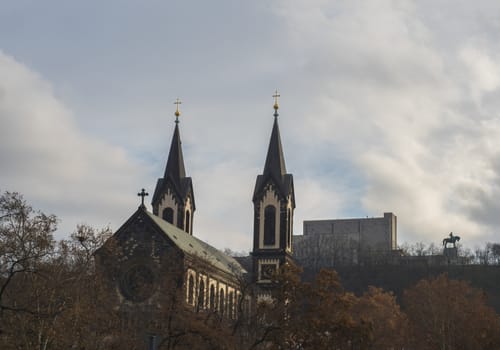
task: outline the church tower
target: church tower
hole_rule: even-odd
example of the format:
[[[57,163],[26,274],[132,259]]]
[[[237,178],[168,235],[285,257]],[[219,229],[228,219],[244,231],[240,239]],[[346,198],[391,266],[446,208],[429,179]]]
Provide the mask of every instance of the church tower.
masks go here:
[[[263,174],[257,176],[253,198],[254,208],[254,239],[252,252],[254,277],[257,282],[265,284],[284,262],[291,258],[292,251],[293,219],[295,204],[293,178],[292,174],[287,174],[281,141],[278,122],[278,99],[279,95],[277,91],[273,96],[275,100],[274,109],[274,122],[266,158]]]
[[[193,216],[195,209],[194,193],[191,178],[186,176],[179,129],[179,115],[180,117],[179,104],[181,103],[178,98],[175,103],[177,106],[175,113],[176,118],[174,131],[165,170],[164,177],[158,179],[152,200],[153,214],[160,217],[172,224],[192,235],[193,229]]]

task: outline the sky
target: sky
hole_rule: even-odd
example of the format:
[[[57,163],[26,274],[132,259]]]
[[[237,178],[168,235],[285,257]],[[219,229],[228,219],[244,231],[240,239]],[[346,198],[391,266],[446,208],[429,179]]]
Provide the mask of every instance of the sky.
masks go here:
[[[499,1],[437,0],[406,1],[308,0],[121,1],[0,0],[0,191],[19,191],[34,208],[59,216],[58,238],[67,237],[79,223],[116,230],[141,204],[137,192],[143,187],[152,195],[157,178],[162,177],[174,126],[175,98],[181,98],[181,135],[187,174],[193,179],[197,209],[194,215],[194,234],[216,247],[248,252],[252,247],[253,221],[252,195],[256,176],[262,172],[273,121],[273,94],[276,88],[281,93],[279,122],[288,172],[294,175],[296,202],[294,234],[302,234],[302,220],[382,216],[387,211],[398,216],[398,243],[439,243],[451,231],[461,236],[464,246],[473,247],[500,240],[500,14]]]

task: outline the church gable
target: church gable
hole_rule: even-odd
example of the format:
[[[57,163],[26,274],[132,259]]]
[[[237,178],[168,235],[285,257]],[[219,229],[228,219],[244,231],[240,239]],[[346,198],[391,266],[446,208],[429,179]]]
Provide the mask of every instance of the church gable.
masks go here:
[[[164,220],[176,226],[180,226],[179,212],[182,206],[182,201],[179,196],[171,186],[165,185],[165,189],[158,190],[158,185],[155,191],[155,196],[153,202],[153,214],[159,216]],[[163,179],[159,179],[158,182],[160,185],[163,181]]]
[[[271,173],[266,175],[258,175],[257,178],[254,190],[253,199],[254,203],[262,199],[262,197],[266,195],[269,190],[274,191],[279,198],[279,200],[286,200],[290,199],[294,208],[295,208],[295,198],[294,191],[293,178],[292,174],[284,174],[280,179],[276,179]]]
[[[193,188],[192,181],[190,177],[186,177],[180,180],[180,185],[177,185],[176,182],[169,177],[158,179],[154,194],[152,200],[153,211],[155,215],[161,216],[161,211],[158,211],[159,207],[163,204],[167,196],[173,201],[172,205],[179,205],[183,204],[187,198],[191,198],[194,207],[194,194]]]
[[[99,262],[100,267],[110,283],[110,287],[115,290],[121,304],[130,306],[148,304],[154,304],[160,290],[177,286],[182,279],[184,268],[184,260],[183,253],[170,238],[164,235],[150,218],[145,209],[141,207],[127,220],[96,254]]]
[[[97,254],[99,265],[107,275],[111,288],[115,290],[122,309],[135,312],[146,307],[157,308],[165,301],[165,297],[174,293],[184,301],[185,305],[199,311],[204,310],[211,310],[229,318],[236,317],[236,303],[242,295],[240,289],[241,276],[246,272],[237,261],[219,251],[215,248],[146,211],[145,207],[140,207],[104,245]]]

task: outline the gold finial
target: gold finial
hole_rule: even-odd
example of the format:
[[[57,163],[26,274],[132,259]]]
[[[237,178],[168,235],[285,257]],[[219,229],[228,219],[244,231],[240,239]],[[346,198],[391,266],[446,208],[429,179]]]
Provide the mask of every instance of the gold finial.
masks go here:
[[[274,116],[276,117],[278,116],[278,112],[277,112],[279,108],[278,99],[280,96],[277,89],[276,89],[274,94],[273,96],[275,100],[274,102],[274,106],[273,107],[275,111]]]
[[[178,117],[180,116],[179,105],[182,103],[178,97],[174,103],[176,106],[176,110],[174,114],[175,114],[176,118],[176,123],[178,123]]]

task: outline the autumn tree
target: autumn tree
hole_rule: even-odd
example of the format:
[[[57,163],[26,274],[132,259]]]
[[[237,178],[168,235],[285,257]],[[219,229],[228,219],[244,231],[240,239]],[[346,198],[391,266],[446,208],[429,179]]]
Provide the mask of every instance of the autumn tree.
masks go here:
[[[275,277],[271,291],[271,297],[260,301],[257,307],[257,323],[255,327],[260,333],[252,348],[281,349],[335,349],[368,348],[369,328],[361,320],[357,320],[352,313],[353,307],[356,303],[356,297],[342,288],[339,278],[336,272],[332,270],[321,270],[313,282],[303,282],[300,278],[300,269],[293,265],[285,265]]]
[[[116,298],[112,290],[110,290],[104,278],[98,271],[95,264],[95,252],[111,234],[110,228],[96,229],[87,225],[78,225],[76,230],[71,234],[69,239],[61,240],[59,243],[56,257],[52,261],[51,267],[60,285],[59,297],[66,300],[65,308],[59,316],[55,325],[58,330],[54,340],[58,348],[65,348],[78,347],[84,349],[110,348],[122,346],[130,341],[130,333],[122,324],[121,314],[116,309]]]
[[[405,291],[404,296],[405,309],[409,319],[413,344],[416,349],[496,349],[500,348],[500,327],[499,318],[493,309],[486,304],[485,296],[482,291],[472,287],[466,281],[450,280],[445,273],[435,278],[418,282],[414,287]]]
[[[32,349],[71,348],[77,345],[81,348],[98,349],[97,343],[111,333],[109,325],[113,323],[115,331],[120,319],[114,318],[110,308],[109,298],[102,291],[102,284],[96,276],[93,262],[95,249],[109,236],[109,230],[95,230],[87,226],[79,226],[70,239],[56,242],[53,237],[57,221],[55,216],[35,211],[18,193],[5,192],[0,199],[0,348],[5,349],[27,348]]]
[[[357,298],[355,305],[352,309],[354,317],[360,322],[369,328],[369,340],[370,348],[375,349],[403,349],[407,343],[408,331],[408,322],[406,314],[400,308],[395,296],[391,292],[387,292],[380,288],[370,286],[366,292],[361,297]]]

